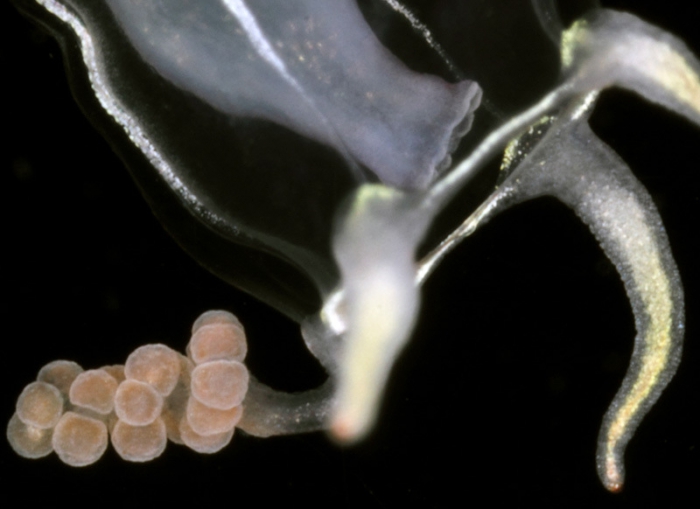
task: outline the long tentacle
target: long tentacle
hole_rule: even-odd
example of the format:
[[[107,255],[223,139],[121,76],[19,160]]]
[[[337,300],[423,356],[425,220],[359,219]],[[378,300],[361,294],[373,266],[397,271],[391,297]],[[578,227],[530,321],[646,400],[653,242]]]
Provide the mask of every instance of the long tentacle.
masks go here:
[[[648,193],[617,154],[594,135],[586,122],[560,122],[555,123],[545,138],[502,186],[500,192],[510,198],[502,203],[512,203],[543,195],[553,195],[571,207],[590,228],[621,276],[634,313],[637,332],[630,365],[620,388],[605,416],[599,438],[597,460],[599,476],[608,490],[619,491],[624,483],[623,457],[626,446],[645,414],[649,411],[673,376],[680,360],[684,327],[684,310],[683,293],[678,273],[658,211]]]

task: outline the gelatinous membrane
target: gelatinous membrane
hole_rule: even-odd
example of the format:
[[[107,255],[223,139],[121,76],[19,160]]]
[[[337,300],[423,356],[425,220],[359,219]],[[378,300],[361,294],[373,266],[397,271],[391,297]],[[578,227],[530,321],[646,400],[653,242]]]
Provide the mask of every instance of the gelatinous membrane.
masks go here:
[[[557,76],[557,52],[538,28],[532,9],[526,2],[508,10],[506,19],[493,16],[489,6],[462,2],[448,19],[440,20],[441,35],[463,76],[450,72],[439,58],[414,72],[394,55],[408,48],[432,52],[418,34],[398,48],[379,25],[405,25],[405,19],[390,10],[378,17],[365,9],[362,16],[354,1],[298,2],[269,6],[264,2],[137,2],[114,0],[101,5],[85,0],[40,0],[55,18],[45,20],[66,43],[78,83],[87,81],[98,98],[78,97],[94,121],[113,131],[114,120],[127,135],[112,138],[163,224],[194,257],[219,275],[298,320],[318,310],[320,299],[336,286],[338,274],[330,252],[330,238],[339,203],[363,180],[377,180],[417,188],[433,180],[468,127],[478,100],[476,88],[464,81],[465,76],[489,84],[487,99],[501,111],[513,111],[541,93]],[[509,77],[515,73],[521,76],[518,93],[514,95]],[[73,43],[77,34],[82,39],[83,49]],[[473,50],[474,40],[480,40],[478,55]],[[482,39],[498,37],[497,45]]]
[[[314,89],[307,82],[308,75],[320,81],[337,71],[337,67],[324,67],[329,57],[317,43],[326,44],[325,36],[315,39],[316,34],[329,34],[321,28],[316,32],[318,20],[311,16],[295,17],[284,9],[304,9],[313,4],[305,2],[286,5],[280,10],[250,10],[248,2],[234,1],[200,4],[191,11],[193,19],[200,23],[177,25],[181,2],[173,2],[164,9],[165,2],[153,2],[147,11],[130,10],[140,3],[114,0],[108,2],[115,17],[106,16],[86,1],[79,0],[60,2],[45,0],[44,4],[56,15],[71,26],[80,38],[90,80],[102,107],[124,128],[127,135],[141,150],[148,162],[154,166],[162,179],[154,183],[140,173],[143,161],[137,157],[132,164],[136,175],[147,193],[168,188],[172,191],[171,201],[161,196],[153,204],[166,223],[172,226],[180,241],[204,263],[214,266],[232,252],[237,252],[236,265],[226,258],[226,265],[219,264],[216,270],[229,280],[265,299],[286,313],[298,319],[306,312],[315,310],[314,305],[318,303],[305,287],[300,287],[292,274],[284,271],[267,257],[257,268],[262,270],[249,277],[248,270],[257,263],[242,250],[227,250],[230,241],[258,249],[281,259],[309,278],[325,298],[338,280],[338,271],[329,254],[331,224],[339,203],[348,192],[365,179],[374,179],[414,190],[424,187],[441,169],[440,162],[453,148],[452,143],[468,123],[447,121],[449,133],[438,136],[437,153],[428,156],[429,163],[420,164],[418,170],[407,168],[405,174],[400,173],[405,165],[395,166],[382,155],[380,164],[372,161],[371,143],[390,139],[382,135],[370,140],[370,150],[354,137],[356,133],[347,134],[346,122],[352,122],[353,107],[338,116],[333,110],[338,98],[324,97],[324,84],[312,83],[322,88]],[[350,217],[355,211],[359,217],[378,203],[380,212],[383,205],[399,204],[389,214],[376,216],[385,221],[385,225],[363,224],[353,230],[352,217],[342,225],[348,235],[335,242],[337,259],[342,263],[354,264],[353,270],[341,271],[350,291],[345,295],[352,301],[349,307],[353,325],[361,324],[359,336],[368,337],[365,332],[375,333],[373,326],[380,322],[381,317],[368,312],[373,301],[362,301],[364,282],[357,279],[364,261],[376,261],[378,253],[384,255],[394,246],[404,247],[400,264],[385,263],[386,271],[369,272],[371,283],[379,281],[380,290],[385,290],[381,278],[387,274],[403,285],[390,285],[389,290],[400,293],[379,292],[379,296],[398,300],[407,294],[404,304],[409,316],[392,315],[391,325],[401,326],[398,336],[408,335],[413,324],[418,298],[410,278],[413,260],[411,248],[415,248],[424,232],[412,230],[406,220],[416,218],[402,211],[434,213],[437,206],[432,202],[440,202],[439,206],[455,195],[460,177],[449,178],[427,194],[428,205],[423,210],[416,206],[418,199],[382,200],[381,193],[373,195],[357,192],[354,207],[343,209]],[[613,83],[622,84],[668,106],[667,98],[650,95],[642,71],[641,82],[627,80],[631,74],[622,73],[622,81],[606,82],[607,77],[620,69],[619,60],[610,68],[597,65],[604,61],[606,42],[617,42],[616,30],[590,37],[586,23],[596,24],[592,18],[581,25],[582,30],[569,32],[575,38],[582,34],[583,44],[572,44],[576,50],[582,49],[583,56],[566,53],[568,45],[564,45],[563,58],[565,70],[571,59],[593,62],[591,68],[577,67],[564,78],[570,79],[566,87],[558,88],[530,110],[526,116],[496,132],[498,141],[474,156],[477,160],[487,152],[491,153],[520,130],[537,121],[541,115],[563,105],[575,93],[584,93]],[[235,59],[233,65],[243,65],[256,82],[260,79],[275,90],[274,95],[262,89],[260,103],[268,106],[267,111],[245,94],[255,95],[257,90],[244,90],[231,101],[219,84],[228,80],[211,80],[208,72],[219,71],[219,65],[208,65],[198,48],[202,45],[207,49],[204,54],[220,61],[214,49],[222,39],[230,42],[226,46],[245,49],[248,59]],[[603,476],[614,477],[619,467],[621,451],[637,418],[627,419],[658,396],[660,388],[651,390],[645,380],[640,384],[632,381],[623,388],[623,401],[630,401],[626,396],[638,394],[641,398],[627,407],[617,400],[612,411],[627,408],[624,424],[614,416],[606,420],[606,432],[621,445],[611,445],[604,451]],[[206,397],[188,399],[186,415],[187,423],[199,434],[225,435],[235,419],[221,410],[206,405],[201,399],[212,402]],[[620,246],[603,238],[603,244],[613,259],[624,259],[618,265],[626,278],[625,270],[631,269],[633,283],[661,280],[677,286],[673,263],[659,262],[659,276],[635,273],[641,257],[622,241],[621,255],[614,250]],[[646,294],[640,290],[642,311],[662,315],[665,331],[682,328],[682,305],[678,305],[679,289],[661,293],[660,301],[646,299]],[[632,212],[642,210],[641,215],[649,214],[640,221],[643,242],[637,242],[646,248],[650,245],[665,246],[662,229],[655,219],[653,207],[631,207]],[[499,104],[498,72],[474,70],[482,74],[477,78],[493,96],[487,98],[490,110],[498,115],[517,102]],[[691,104],[695,96],[683,97],[685,82],[679,83],[671,72],[666,74],[650,71],[653,82],[666,75],[664,86],[671,91],[671,99]],[[394,345],[391,354],[382,356],[384,348],[382,344],[376,347],[383,373],[371,372],[372,391],[381,391],[373,386],[385,384],[387,370],[401,348]],[[467,103],[457,116],[468,113],[479,100],[473,87],[446,86],[457,91],[456,96],[466,99]],[[616,202],[598,210],[591,216],[581,215],[592,222],[594,231],[600,236],[606,224],[604,216],[617,206]],[[660,369],[652,370],[652,383],[661,388],[675,369],[675,362],[666,362]],[[635,48],[628,48],[632,57],[642,56],[634,64],[642,70],[648,69],[649,57],[659,53],[639,51]],[[492,69],[501,62],[480,49],[489,44],[482,41],[477,52],[490,62],[475,64],[474,69]],[[270,146],[289,149],[290,161],[266,160]],[[677,356],[674,344],[680,339],[664,332],[666,359],[672,361]],[[552,22],[550,2],[536,2],[542,8],[536,13],[556,30],[557,23]],[[597,197],[589,194],[582,202],[570,202],[579,209],[592,208]],[[407,226],[406,231],[393,232],[398,238],[382,235],[382,226],[389,228],[397,225]],[[352,370],[340,370],[341,379],[351,372],[360,382],[364,373],[356,362]],[[366,349],[345,350],[347,357],[362,359]],[[311,136],[324,147],[297,137],[289,129]],[[508,94],[512,88],[513,75],[521,76],[517,69],[510,69],[507,78]],[[211,16],[210,6],[215,5],[231,17]],[[627,18],[612,18],[623,30],[632,26]],[[630,372],[633,378],[645,370],[635,361]],[[210,230],[193,228],[189,214]],[[601,159],[588,147],[589,162],[599,163]],[[463,11],[457,22],[479,19]],[[145,101],[152,90],[159,90],[158,101]],[[338,425],[338,435],[360,433]],[[204,90],[199,81],[201,77],[207,77],[204,88],[214,82],[214,90]],[[135,63],[127,67],[134,72],[128,76],[117,70],[125,68],[125,62]],[[264,390],[254,386],[252,392],[265,401]],[[182,439],[190,430],[180,421],[179,431]],[[402,112],[412,106],[409,101],[402,101],[398,109]],[[614,479],[606,484],[612,489],[617,489],[621,482]],[[615,225],[617,229],[613,236],[625,235],[624,226]],[[205,239],[187,230],[208,231]],[[545,146],[547,156],[557,155],[551,145]],[[532,195],[544,193],[539,180]],[[252,418],[246,425],[258,426],[263,420]],[[362,393],[362,383],[351,388],[354,394]],[[370,105],[375,95],[371,89],[365,96]],[[641,320],[640,336],[645,336],[646,321]],[[252,403],[248,415],[259,416]],[[572,120],[581,122],[581,114],[573,113]],[[124,34],[134,45],[122,44]],[[270,100],[271,95],[282,98],[278,104]],[[166,18],[171,25],[164,27],[158,23]],[[228,31],[231,22],[236,23],[238,30]],[[222,33],[230,34],[234,39],[218,38]],[[349,44],[339,49],[353,51],[355,47]],[[685,53],[675,63],[686,64]],[[357,329],[350,329],[349,338],[354,340],[352,334],[358,335]],[[588,50],[598,57],[586,60]],[[296,104],[290,104],[289,97],[300,98]],[[372,410],[376,407],[377,396],[373,393]],[[367,418],[360,427],[366,429],[371,418]],[[634,304],[636,288],[629,289]],[[316,55],[323,55],[323,62],[313,60]],[[196,97],[181,93],[178,88],[188,91]],[[349,28],[364,27],[360,21]],[[249,77],[245,72],[237,72],[236,76]],[[541,94],[528,91],[523,97]],[[406,339],[402,337],[390,342],[395,344]],[[572,131],[568,131],[566,141],[571,141]],[[379,248],[370,244],[376,237]],[[404,238],[403,233],[414,234],[412,238]],[[176,37],[181,33],[185,34],[182,42]],[[656,32],[649,31],[642,34],[655,36]],[[165,48],[176,48],[174,55]],[[201,132],[209,134],[203,142]],[[207,365],[206,360],[193,370]],[[173,428],[172,422],[161,427]],[[333,5],[350,5],[344,1]],[[64,5],[70,6],[72,10],[66,12]],[[271,33],[281,35],[278,41]],[[402,137],[398,136],[397,144],[401,145]],[[371,321],[354,320],[369,317]],[[528,75],[536,74],[528,67]],[[264,74],[272,70],[272,78]],[[286,12],[290,15],[283,16],[277,12]],[[471,32],[462,28],[458,33]],[[581,80],[575,75],[581,70]],[[670,51],[671,59],[678,56]],[[494,31],[496,39],[502,35]],[[464,167],[468,167],[471,160],[467,160]],[[171,44],[160,44],[164,39]],[[279,432],[290,432],[289,427]],[[186,118],[187,129],[182,128]],[[235,108],[240,104],[242,113]],[[177,209],[181,213],[168,213]],[[376,234],[367,238],[368,232]],[[341,61],[346,64],[354,59]],[[196,67],[204,63],[204,69]],[[320,155],[308,155],[317,151]],[[302,151],[304,157],[296,157]],[[444,139],[449,147],[444,148]],[[370,198],[363,202],[364,195]],[[350,31],[347,25],[343,31]],[[247,134],[242,136],[243,128]]]
[[[478,87],[469,81],[450,86],[435,77],[412,72],[382,46],[363,18],[354,0],[329,0],[322,3],[304,0],[293,2],[227,0],[216,2],[153,1],[146,4],[123,0],[108,0],[118,23],[139,53],[164,77],[179,87],[192,92],[219,110],[235,117],[264,118],[329,145],[370,169],[381,181],[393,186],[414,188],[427,186],[444,166],[452,141],[470,128],[473,109],[478,105]]]
[[[40,0],[55,17],[54,27],[60,36],[75,39],[66,23],[82,40],[79,69],[88,68],[87,78],[98,99],[84,98],[99,123],[117,121],[127,137],[114,139],[159,217],[193,256],[227,279],[298,319],[318,308],[321,296],[337,284],[337,272],[331,258],[329,241],[338,204],[360,181],[377,179],[407,187],[423,187],[443,170],[457,139],[467,131],[480,94],[476,85],[463,81],[455,84],[411,71],[380,44],[353,1],[274,3],[256,2],[137,2],[113,0],[103,5],[83,0]],[[135,143],[143,154],[135,154],[131,145]],[[259,250],[255,257],[245,246]]]

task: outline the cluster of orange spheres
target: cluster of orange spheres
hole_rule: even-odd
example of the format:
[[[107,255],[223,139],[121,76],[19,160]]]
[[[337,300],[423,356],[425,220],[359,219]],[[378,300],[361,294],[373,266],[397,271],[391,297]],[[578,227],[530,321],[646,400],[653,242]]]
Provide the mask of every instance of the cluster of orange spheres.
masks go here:
[[[7,427],[7,438],[15,451],[25,458],[40,458],[55,451],[61,460],[70,466],[84,466],[96,462],[106,450],[109,437],[116,452],[127,461],[143,462],[156,458],[164,451],[168,439],[203,453],[214,453],[229,444],[243,411],[242,403],[248,388],[249,373],[243,363],[247,350],[245,332],[237,317],[225,311],[209,311],[200,316],[193,325],[186,357],[162,344],[151,344],[140,347],[130,354],[125,364],[84,371],[76,362],[60,360],[49,363],[40,370],[36,381],[27,385],[17,400],[16,410]]]

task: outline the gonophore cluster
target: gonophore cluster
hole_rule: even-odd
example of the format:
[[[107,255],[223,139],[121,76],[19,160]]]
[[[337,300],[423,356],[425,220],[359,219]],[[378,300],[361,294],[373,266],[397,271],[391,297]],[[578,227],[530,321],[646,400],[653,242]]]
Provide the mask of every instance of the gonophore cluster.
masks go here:
[[[156,458],[164,451],[168,439],[202,453],[215,453],[231,442],[236,425],[243,415],[243,401],[248,389],[249,373],[243,362],[248,350],[244,328],[233,314],[225,311],[208,311],[197,318],[192,327],[192,334],[184,355],[162,344],[149,344],[138,348],[130,354],[124,365],[105,366],[99,369],[85,370],[75,362],[63,360],[54,361],[41,368],[36,380],[25,387],[17,400],[16,411],[8,423],[7,438],[15,451],[25,458],[40,458],[55,452],[62,461],[71,466],[85,466],[95,462],[104,454],[109,440],[118,454],[127,461],[142,462]]]

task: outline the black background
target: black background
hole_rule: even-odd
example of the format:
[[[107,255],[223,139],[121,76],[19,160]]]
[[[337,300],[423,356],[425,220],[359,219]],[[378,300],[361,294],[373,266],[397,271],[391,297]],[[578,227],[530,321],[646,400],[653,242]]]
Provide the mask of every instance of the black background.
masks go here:
[[[167,501],[213,503],[229,497],[231,505],[273,507],[285,503],[316,507],[446,507],[501,503],[516,507],[531,503],[544,507],[616,507],[695,506],[700,500],[700,322],[700,244],[697,240],[700,211],[699,129],[628,94],[613,92],[603,96],[593,121],[596,131],[626,159],[659,206],[681,274],[686,294],[687,334],[683,360],[677,375],[630,444],[626,460],[628,476],[624,493],[612,496],[603,489],[595,474],[595,445],[600,420],[623,375],[634,337],[633,319],[617,274],[585,227],[566,208],[551,200],[540,200],[509,210],[470,238],[446,260],[425,287],[423,311],[413,341],[395,370],[378,428],[366,442],[351,448],[339,448],[322,434],[261,440],[240,434],[219,455],[203,456],[171,444],[160,458],[147,464],[124,463],[110,449],[96,465],[81,470],[65,466],[54,456],[34,461],[18,458],[3,440],[0,446],[0,467],[5,494],[20,493],[30,506],[66,499],[134,508]],[[9,421],[17,395],[44,363],[63,357],[89,368],[123,361],[131,350],[146,342],[163,342],[182,350],[187,342],[189,324],[205,309],[224,308],[236,313],[249,331],[251,368],[264,380],[291,390],[314,386],[324,375],[301,345],[297,326],[249,297],[217,280],[184,254],[159,225],[117,157],[81,113],[71,97],[57,44],[4,1],[0,10],[4,121],[1,155],[3,290],[2,420]],[[674,2],[615,1],[605,5],[629,10],[683,38],[700,55],[700,8]]]

